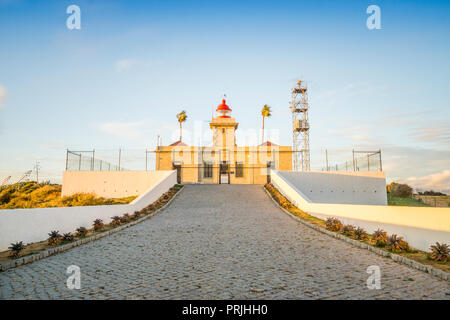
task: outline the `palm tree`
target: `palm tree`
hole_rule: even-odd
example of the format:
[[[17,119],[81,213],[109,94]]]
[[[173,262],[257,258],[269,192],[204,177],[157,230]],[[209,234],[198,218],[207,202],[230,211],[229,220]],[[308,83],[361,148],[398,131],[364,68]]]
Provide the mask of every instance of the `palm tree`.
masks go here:
[[[187,119],[187,115],[185,110],[183,110],[175,116],[177,117],[179,123],[180,129],[180,143],[182,140],[182,123],[186,121]]]
[[[264,122],[266,117],[271,117],[271,107],[267,105],[264,105],[261,112],[262,116],[262,143],[264,143]]]

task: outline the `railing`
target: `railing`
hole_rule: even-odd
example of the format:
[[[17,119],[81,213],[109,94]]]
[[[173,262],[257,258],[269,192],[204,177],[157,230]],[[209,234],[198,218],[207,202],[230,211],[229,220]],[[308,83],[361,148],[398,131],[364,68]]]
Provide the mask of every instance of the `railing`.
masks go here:
[[[66,155],[66,171],[119,171],[126,170],[120,164],[121,154],[119,149],[118,164],[116,165],[102,159],[96,158],[95,154],[95,150],[89,151],[75,151],[67,150]]]
[[[382,171],[382,165],[381,150],[375,151],[358,151],[352,150],[352,159],[347,161],[342,162],[337,164],[329,164],[328,159],[328,152],[326,149],[326,166],[322,167],[322,171]]]

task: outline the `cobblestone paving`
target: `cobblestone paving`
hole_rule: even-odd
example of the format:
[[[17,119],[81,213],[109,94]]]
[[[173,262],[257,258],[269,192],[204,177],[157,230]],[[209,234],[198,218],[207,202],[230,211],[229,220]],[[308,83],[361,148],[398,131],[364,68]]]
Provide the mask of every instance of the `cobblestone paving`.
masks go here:
[[[166,210],[151,219],[112,235],[36,262],[0,273],[1,299],[280,299],[450,299],[450,292],[448,283],[421,272],[399,264],[311,229],[291,219],[272,202],[260,186],[226,185],[188,185]],[[81,269],[81,289],[68,290],[66,286],[66,268],[70,265],[78,265]],[[381,269],[381,290],[366,288],[367,266],[378,265]]]

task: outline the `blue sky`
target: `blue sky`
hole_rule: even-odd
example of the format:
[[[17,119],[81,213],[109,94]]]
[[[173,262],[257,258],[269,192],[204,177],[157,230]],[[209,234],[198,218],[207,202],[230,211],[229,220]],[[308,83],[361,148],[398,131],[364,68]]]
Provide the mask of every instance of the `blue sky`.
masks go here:
[[[450,191],[450,53],[450,3],[446,1],[148,1],[44,1],[0,0],[0,178],[32,168],[36,159],[40,160],[43,173],[57,180],[64,167],[65,149],[141,150],[155,146],[157,133],[161,135],[164,144],[172,142],[177,125],[175,114],[185,108],[189,117],[185,127],[187,139],[197,121],[202,121],[206,133],[212,107],[218,105],[224,93],[241,130],[259,129],[261,125],[260,109],[265,103],[272,106],[273,116],[265,122],[268,130],[278,130],[279,144],[291,145],[289,106],[290,90],[300,76],[307,81],[310,89],[312,168],[324,167],[324,149],[330,149],[330,163],[351,157],[351,149],[381,149],[388,180],[402,180],[424,188],[431,187]],[[81,30],[66,29],[67,8],[72,3],[81,8]],[[366,9],[372,3],[381,8],[381,30],[368,30]]]

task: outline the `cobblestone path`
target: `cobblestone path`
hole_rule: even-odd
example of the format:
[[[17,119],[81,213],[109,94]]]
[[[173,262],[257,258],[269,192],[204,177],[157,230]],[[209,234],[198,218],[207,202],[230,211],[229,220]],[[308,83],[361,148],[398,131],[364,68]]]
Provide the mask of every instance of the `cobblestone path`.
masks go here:
[[[0,298],[5,299],[255,299],[437,299],[450,299],[449,283],[424,273],[404,266],[311,229],[291,219],[272,202],[260,185],[187,185],[169,207],[153,218],[112,235],[36,262],[0,273]],[[74,264],[81,268],[81,289],[68,290],[66,268]],[[368,276],[366,268],[377,264],[381,270],[381,290],[367,289],[366,282]]]

